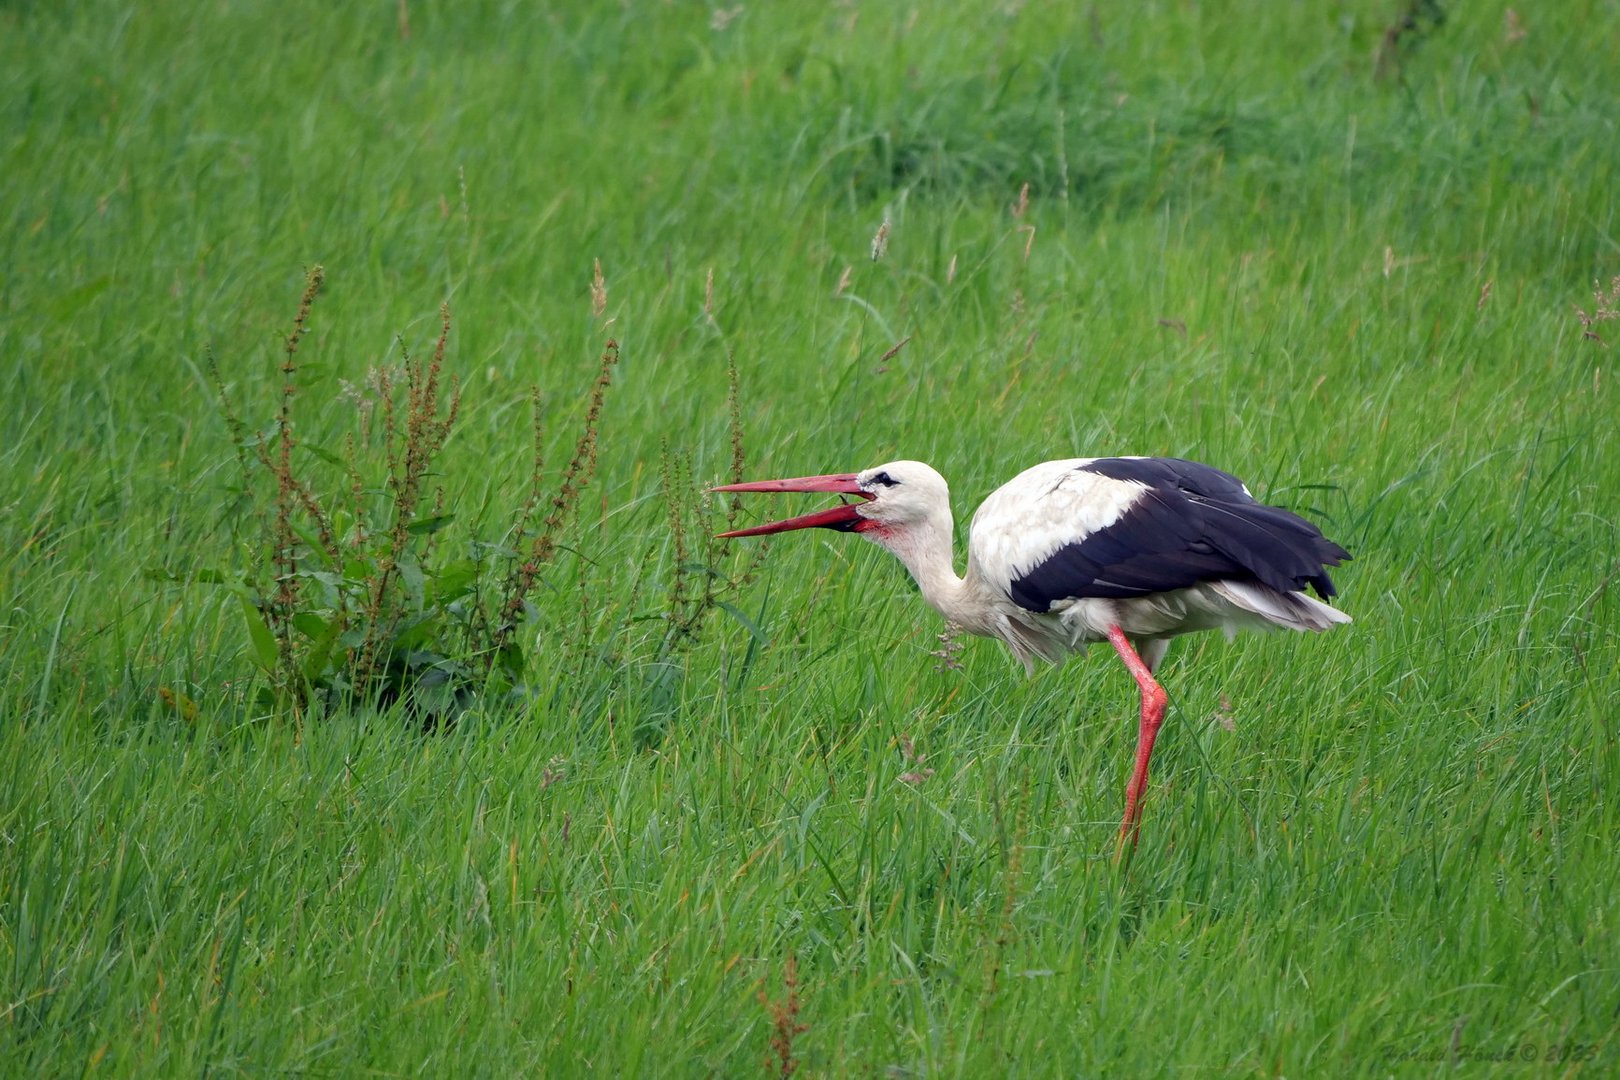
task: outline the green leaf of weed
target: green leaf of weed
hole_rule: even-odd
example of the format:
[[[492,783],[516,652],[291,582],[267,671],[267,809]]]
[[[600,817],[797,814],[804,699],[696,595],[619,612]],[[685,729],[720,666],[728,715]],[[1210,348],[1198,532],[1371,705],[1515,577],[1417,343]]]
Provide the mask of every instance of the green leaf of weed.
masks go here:
[[[274,674],[278,655],[278,650],[275,638],[262,614],[247,597],[243,595],[241,602],[255,661],[268,673]]]

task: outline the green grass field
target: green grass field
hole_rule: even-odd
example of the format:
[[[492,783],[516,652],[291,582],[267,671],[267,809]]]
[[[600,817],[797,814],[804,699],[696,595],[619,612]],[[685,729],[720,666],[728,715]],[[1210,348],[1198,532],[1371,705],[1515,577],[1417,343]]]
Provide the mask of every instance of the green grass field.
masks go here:
[[[1592,293],[1620,273],[1620,4],[1458,4],[1338,3],[615,5],[19,2],[0,4],[0,902],[0,1073],[7,1075],[781,1075],[932,1076],[1598,1076],[1619,1071],[1620,613],[1620,329]],[[892,558],[845,535],[805,532],[776,540],[744,583],[758,545],[708,546],[701,489],[731,473],[728,356],[734,357],[749,476],[806,475],[920,457],[952,479],[958,518],[1026,464],[1067,455],[1179,454],[1235,471],[1263,498],[1308,513],[1357,557],[1335,575],[1355,624],[1328,635],[1182,639],[1161,674],[1172,697],[1135,859],[1111,860],[1135,732],[1136,687],[1107,649],[1029,680],[996,643],[968,640],[953,671],[934,656],[941,627]],[[300,445],[337,447],[357,423],[344,383],[433,343],[445,300],[462,411],[431,482],[445,489],[444,555],[499,540],[530,484],[528,386],[540,385],[548,478],[568,459],[606,339],[624,349],[601,421],[598,472],[534,595],[518,695],[481,695],[450,730],[426,735],[404,709],[271,709],[237,596],[206,580],[264,558],[204,361],[210,346],[247,426],[268,431],[306,267],[328,274],[299,356]],[[752,498],[743,520],[814,508],[809,498]],[[693,604],[698,580],[722,589],[726,606]]]

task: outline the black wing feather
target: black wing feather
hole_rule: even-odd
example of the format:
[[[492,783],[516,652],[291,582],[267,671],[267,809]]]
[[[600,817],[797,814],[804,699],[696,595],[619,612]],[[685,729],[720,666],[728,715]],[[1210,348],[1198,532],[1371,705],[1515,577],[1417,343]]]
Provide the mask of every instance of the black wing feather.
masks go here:
[[[1076,543],[1066,545],[1010,585],[1011,599],[1028,610],[1046,612],[1057,601],[1073,598],[1131,598],[1217,580],[1256,581],[1282,592],[1302,591],[1308,586],[1326,599],[1337,592],[1325,569],[1351,557],[1346,550],[1324,537],[1315,525],[1291,512],[1255,501],[1234,476],[1208,466],[1180,459],[1097,459],[1079,469],[1146,485],[1148,489],[1116,522]]]

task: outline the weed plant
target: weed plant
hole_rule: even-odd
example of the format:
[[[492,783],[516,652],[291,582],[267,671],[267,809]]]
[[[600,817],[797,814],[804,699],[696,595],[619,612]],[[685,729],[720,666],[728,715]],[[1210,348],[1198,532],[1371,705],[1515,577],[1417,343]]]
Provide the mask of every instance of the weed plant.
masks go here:
[[[327,707],[384,707],[400,701],[419,722],[432,727],[466,709],[477,696],[522,696],[525,661],[519,631],[532,609],[531,599],[596,468],[599,423],[619,348],[608,340],[573,454],[551,490],[545,477],[543,420],[538,387],[531,392],[535,438],[527,494],[498,543],[466,538],[464,555],[446,558],[439,550],[440,534],[453,523],[437,462],[460,414],[460,382],[452,377],[447,395],[441,381],[452,323],[448,304],[441,309],[441,329],[429,361],[413,360],[402,343],[400,365],[371,368],[362,387],[344,383],[344,396],[354,403],[357,430],[344,433],[341,455],[300,440],[294,426],[299,348],[325,277],[320,266],[310,270],[294,323],[284,345],[278,410],[269,429],[252,433],[240,418],[211,353],[207,363],[242,474],[237,505],[257,515],[259,537],[248,541],[249,568],[194,570],[194,578],[228,585],[241,601],[251,657],[268,677],[261,704],[297,722],[314,698]],[[332,468],[326,491],[304,471],[322,463]]]

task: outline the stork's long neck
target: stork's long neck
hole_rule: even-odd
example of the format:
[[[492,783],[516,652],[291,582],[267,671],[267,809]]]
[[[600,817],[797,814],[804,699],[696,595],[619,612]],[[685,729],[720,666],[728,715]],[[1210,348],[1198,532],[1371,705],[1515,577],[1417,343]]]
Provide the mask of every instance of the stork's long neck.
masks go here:
[[[954,570],[952,520],[949,509],[918,522],[901,527],[874,529],[864,535],[890,550],[905,566],[917,584],[925,601],[947,620],[965,627],[976,626],[980,612],[965,581]]]

